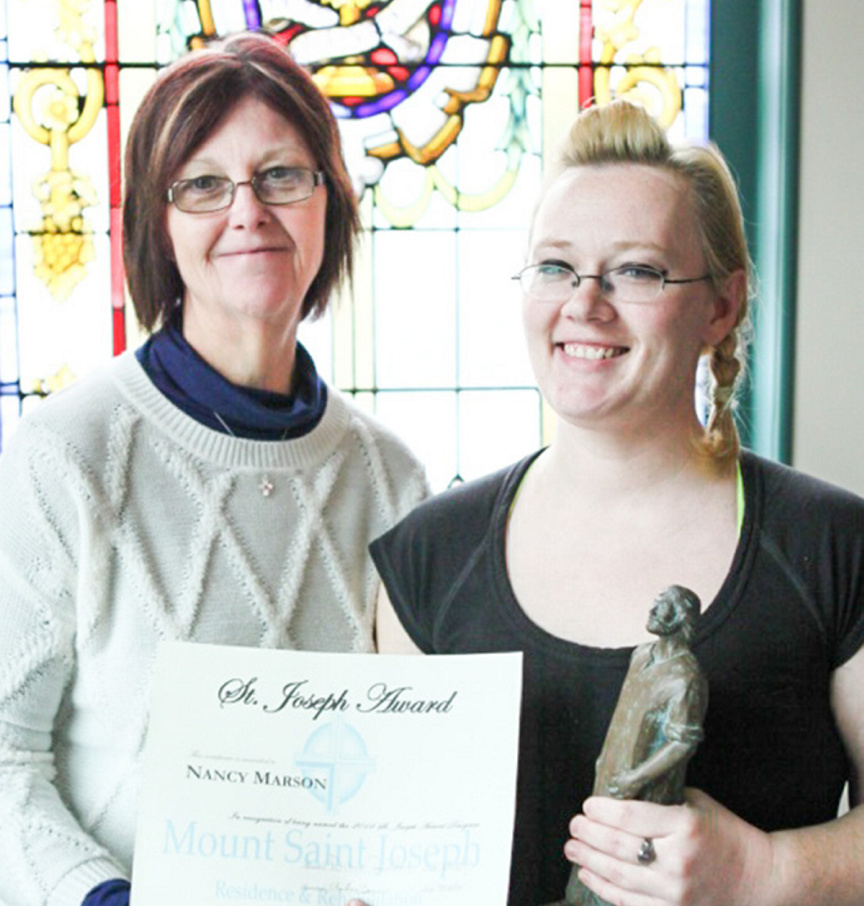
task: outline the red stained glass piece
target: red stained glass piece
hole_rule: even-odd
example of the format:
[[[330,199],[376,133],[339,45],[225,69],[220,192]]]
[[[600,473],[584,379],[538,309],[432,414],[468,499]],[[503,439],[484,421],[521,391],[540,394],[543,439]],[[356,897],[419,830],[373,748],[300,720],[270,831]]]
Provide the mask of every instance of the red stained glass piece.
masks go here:
[[[370,54],[370,57],[373,62],[379,65],[390,65],[398,63],[398,59],[393,51],[388,48],[381,48],[379,47]]]

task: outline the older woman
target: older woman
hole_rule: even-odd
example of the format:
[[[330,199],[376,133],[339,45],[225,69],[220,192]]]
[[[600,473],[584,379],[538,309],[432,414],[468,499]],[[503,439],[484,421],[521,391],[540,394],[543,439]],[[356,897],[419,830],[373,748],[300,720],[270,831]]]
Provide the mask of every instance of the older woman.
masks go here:
[[[124,238],[129,287],[142,324],[157,331],[144,345],[41,405],[24,419],[0,460],[0,900],[9,906],[67,906],[128,898],[140,766],[156,647],[161,639],[343,651],[371,651],[376,578],[367,543],[407,513],[427,492],[422,467],[395,437],[324,384],[296,335],[301,319],[323,311],[337,282],[349,273],[358,218],[333,116],[311,79],[274,42],[248,34],[183,59],[162,72],[145,98],[130,129],[127,148]]]
[[[380,650],[453,653],[519,649],[524,652],[525,679],[511,906],[532,906],[562,899],[571,867],[561,854],[574,811],[565,855],[580,866],[578,877],[601,901],[623,906],[859,904],[864,901],[864,812],[859,784],[864,758],[864,500],[739,449],[731,408],[747,317],[750,269],[736,189],[722,158],[712,147],[673,148],[645,111],[621,101],[579,115],[545,186],[531,229],[528,264],[520,273],[527,344],[539,387],[559,418],[553,443],[510,468],[426,502],[372,548],[390,597],[380,602],[378,628]],[[674,583],[693,589],[704,604],[692,644],[710,687],[704,739],[690,764],[688,802],[682,807],[590,796],[596,760],[634,647],[650,639],[645,620],[656,593]],[[710,412],[704,426],[693,404],[698,368],[704,356],[710,376]],[[836,819],[845,782],[851,782],[851,813]]]

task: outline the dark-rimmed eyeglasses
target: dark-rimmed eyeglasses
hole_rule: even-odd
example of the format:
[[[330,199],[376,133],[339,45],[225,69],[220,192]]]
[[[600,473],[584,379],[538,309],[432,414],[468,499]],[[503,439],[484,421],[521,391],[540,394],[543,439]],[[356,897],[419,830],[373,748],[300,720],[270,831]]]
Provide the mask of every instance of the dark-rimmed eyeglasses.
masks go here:
[[[643,304],[653,302],[663,291],[667,285],[689,284],[712,279],[710,274],[692,278],[671,279],[664,271],[645,265],[624,265],[613,268],[596,275],[578,273],[568,264],[561,262],[548,262],[526,266],[511,279],[518,280],[526,297],[539,302],[561,304],[567,303],[584,279],[598,280],[602,295],[610,301]]]
[[[326,173],[303,167],[276,166],[255,174],[250,180],[235,182],[224,176],[204,175],[176,181],[167,189],[167,201],[184,213],[210,213],[226,209],[231,206],[238,186],[249,185],[259,202],[269,205],[287,205],[302,201],[310,197],[318,185],[324,184]]]

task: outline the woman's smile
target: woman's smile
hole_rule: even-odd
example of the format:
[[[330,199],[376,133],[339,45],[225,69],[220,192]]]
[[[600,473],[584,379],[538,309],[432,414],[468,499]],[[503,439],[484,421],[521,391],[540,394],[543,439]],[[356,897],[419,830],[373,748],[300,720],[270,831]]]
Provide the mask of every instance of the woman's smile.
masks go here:
[[[570,167],[552,184],[537,211],[529,256],[532,265],[547,264],[547,279],[554,280],[563,268],[587,275],[626,271],[619,287],[583,278],[565,285],[559,302],[524,295],[523,312],[529,353],[541,392],[559,416],[572,423],[604,425],[613,431],[643,418],[692,424],[696,417],[693,401],[697,363],[706,342],[706,326],[713,312],[711,288],[707,282],[662,286],[652,302],[627,302],[627,279],[633,271],[687,276],[704,272],[705,264],[689,196],[677,175],[659,168],[636,164]]]
[[[190,213],[168,206],[167,227],[177,265],[184,284],[183,329],[185,338],[212,366],[236,379],[238,336],[248,339],[245,348],[259,350],[266,346],[268,358],[282,361],[285,374],[290,374],[298,326],[302,316],[304,299],[323,262],[327,188],[317,184],[310,196],[291,204],[267,204],[260,200],[250,180],[269,169],[296,168],[315,170],[317,165],[297,128],[281,114],[253,96],[242,100],[176,174],[177,180],[206,180],[211,177],[235,181],[229,205],[209,213]],[[247,363],[243,373],[258,371],[257,363]]]
[[[626,347],[604,345],[593,343],[570,342],[558,344],[564,355],[570,358],[594,361],[607,360],[625,355],[628,351]]]

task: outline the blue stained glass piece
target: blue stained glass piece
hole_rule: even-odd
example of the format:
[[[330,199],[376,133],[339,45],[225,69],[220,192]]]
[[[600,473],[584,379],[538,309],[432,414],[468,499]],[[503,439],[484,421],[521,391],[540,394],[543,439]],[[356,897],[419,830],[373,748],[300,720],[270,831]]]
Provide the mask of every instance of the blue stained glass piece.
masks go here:
[[[256,0],[244,0],[244,9],[246,17],[247,28],[251,30],[260,28],[262,24],[261,19]]]
[[[440,33],[433,38],[427,58],[430,64],[437,64],[440,60],[448,41],[448,36],[444,34]]]
[[[356,109],[355,115],[359,117],[373,116],[391,109],[400,103],[409,95],[405,90],[397,90],[389,93],[373,103],[359,105]]]
[[[409,89],[413,91],[423,84],[429,76],[431,72],[431,68],[425,65],[420,67],[412,74],[407,83]]]

